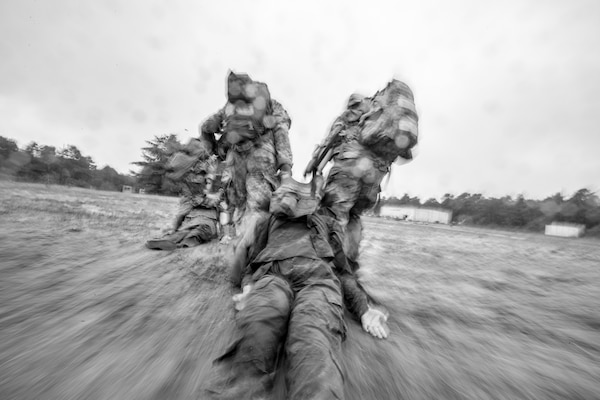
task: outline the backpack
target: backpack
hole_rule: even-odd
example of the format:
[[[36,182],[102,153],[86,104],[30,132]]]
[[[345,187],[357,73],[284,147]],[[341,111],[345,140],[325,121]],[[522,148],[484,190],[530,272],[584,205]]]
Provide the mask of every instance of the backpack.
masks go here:
[[[265,132],[265,118],[272,113],[271,97],[267,85],[261,82],[255,82],[246,74],[237,74],[230,72],[228,79],[228,102],[225,108],[224,132],[229,143],[235,144],[254,139]]]
[[[417,144],[418,132],[418,119],[412,94],[408,86],[401,82],[394,80],[384,89],[374,96],[371,110],[362,116],[359,125],[360,131],[359,142],[387,161],[392,161],[399,157],[408,160],[412,159],[412,148]]]

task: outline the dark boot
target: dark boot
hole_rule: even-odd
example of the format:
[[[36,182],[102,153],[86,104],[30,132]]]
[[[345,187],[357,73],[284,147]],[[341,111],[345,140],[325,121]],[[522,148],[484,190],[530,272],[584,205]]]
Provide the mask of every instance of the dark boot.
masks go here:
[[[150,249],[161,250],[175,250],[177,246],[176,245],[173,241],[166,239],[151,239],[153,240],[148,240],[145,244],[146,247]]]

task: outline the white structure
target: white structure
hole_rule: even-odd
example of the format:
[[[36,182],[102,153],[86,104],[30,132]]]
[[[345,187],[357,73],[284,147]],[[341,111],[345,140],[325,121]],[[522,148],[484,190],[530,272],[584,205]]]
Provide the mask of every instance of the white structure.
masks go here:
[[[545,235],[564,237],[581,237],[585,232],[585,226],[580,224],[562,223],[554,222],[550,225],[545,225]]]
[[[379,216],[386,217],[396,218],[409,221],[435,223],[450,224],[452,217],[452,210],[425,208],[420,208],[412,206],[403,206],[383,205],[380,210]]]
[[[139,194],[145,194],[146,193],[145,189],[139,189]]]
[[[125,193],[133,193],[133,189],[132,186],[124,185],[122,187],[122,192]]]

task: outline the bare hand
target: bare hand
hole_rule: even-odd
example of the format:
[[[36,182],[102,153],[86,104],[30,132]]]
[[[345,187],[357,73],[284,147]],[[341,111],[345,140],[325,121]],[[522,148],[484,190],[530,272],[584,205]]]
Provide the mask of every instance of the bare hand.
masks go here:
[[[234,304],[235,309],[239,311],[246,307],[246,300],[251,291],[252,287],[252,285],[246,285],[243,289],[242,293],[237,294],[232,297]]]
[[[375,337],[382,339],[387,338],[389,330],[386,323],[388,316],[381,311],[377,309],[373,308],[369,308],[361,317],[361,321],[363,329],[370,334]]]

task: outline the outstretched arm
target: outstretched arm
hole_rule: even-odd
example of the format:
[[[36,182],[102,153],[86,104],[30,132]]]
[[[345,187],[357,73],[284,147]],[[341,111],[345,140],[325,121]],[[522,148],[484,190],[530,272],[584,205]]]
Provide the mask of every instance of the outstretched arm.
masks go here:
[[[211,154],[217,154],[217,141],[214,134],[220,133],[225,116],[224,107],[202,122],[200,126],[200,140],[204,142],[209,146]]]
[[[253,274],[254,272],[252,262],[260,252],[266,246],[271,219],[267,219],[256,225],[255,230],[255,238],[254,243],[246,245],[242,244],[238,244],[234,250],[234,258],[232,266],[232,279],[235,284],[240,284],[242,288],[242,293],[237,294],[232,297],[236,310],[240,311],[245,307],[247,298],[253,288],[254,284]]]
[[[232,259],[230,260],[231,268],[231,279],[235,286],[241,285],[242,288],[253,283],[252,275],[254,271],[252,262],[256,257],[265,247],[267,243],[269,229],[271,218],[260,220],[254,227],[253,242],[241,239],[234,248]]]
[[[386,323],[388,316],[387,312],[383,311],[378,307],[371,307],[368,296],[358,281],[353,273],[345,272],[339,276],[341,281],[343,290],[345,303],[351,313],[359,319],[364,330],[373,336],[382,339],[387,338],[389,330]]]
[[[365,331],[374,336],[380,338],[387,338],[389,332],[386,323],[388,317],[387,312],[380,307],[372,307],[370,299],[365,291],[358,281],[356,275],[353,271],[357,269],[356,263],[348,259],[343,251],[341,230],[334,221],[330,226],[330,230],[329,241],[334,255],[333,262],[337,275],[341,282],[345,303],[348,309],[356,318],[360,320],[362,326]]]

